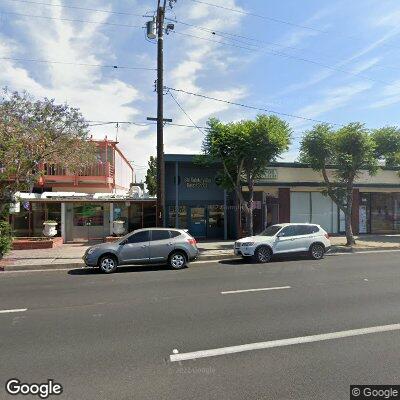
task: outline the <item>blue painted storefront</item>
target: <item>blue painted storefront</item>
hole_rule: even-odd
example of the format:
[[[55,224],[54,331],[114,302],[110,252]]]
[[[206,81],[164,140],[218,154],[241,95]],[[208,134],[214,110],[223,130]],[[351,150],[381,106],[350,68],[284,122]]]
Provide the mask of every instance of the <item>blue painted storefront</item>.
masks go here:
[[[195,238],[225,239],[235,237],[235,213],[229,210],[233,204],[230,196],[216,183],[217,167],[205,167],[196,163],[194,155],[185,155],[165,154],[165,192],[166,226],[188,229]],[[175,213],[176,208],[179,212]]]

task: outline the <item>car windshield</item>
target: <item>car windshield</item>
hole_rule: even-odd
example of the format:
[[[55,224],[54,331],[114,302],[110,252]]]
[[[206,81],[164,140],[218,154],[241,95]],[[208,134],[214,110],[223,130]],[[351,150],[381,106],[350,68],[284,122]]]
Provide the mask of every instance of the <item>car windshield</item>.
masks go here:
[[[282,227],[283,226],[277,225],[273,225],[268,227],[261,233],[259,234],[262,236],[273,236],[277,234]]]

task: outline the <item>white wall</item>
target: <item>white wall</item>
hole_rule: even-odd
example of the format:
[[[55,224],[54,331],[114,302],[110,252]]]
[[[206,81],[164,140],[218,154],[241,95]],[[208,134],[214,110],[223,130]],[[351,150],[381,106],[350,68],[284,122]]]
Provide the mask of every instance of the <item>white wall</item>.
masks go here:
[[[302,223],[314,223],[319,225],[328,232],[333,233],[338,233],[338,210],[336,204],[332,201],[330,197],[326,196],[319,192],[291,192],[290,209],[291,222]]]

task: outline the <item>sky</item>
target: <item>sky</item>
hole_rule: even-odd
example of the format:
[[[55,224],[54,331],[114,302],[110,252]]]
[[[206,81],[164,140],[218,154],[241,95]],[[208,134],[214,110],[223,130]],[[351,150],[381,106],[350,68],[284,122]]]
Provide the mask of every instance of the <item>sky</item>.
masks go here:
[[[360,120],[369,128],[398,124],[398,109],[400,101],[400,3],[396,0],[333,0],[329,2],[314,0],[201,0],[177,0],[173,8],[167,11],[168,22],[174,23],[176,29],[165,37],[165,86],[275,112],[289,123],[293,131],[291,148],[282,157],[283,162],[297,160],[300,136],[318,120],[339,125]],[[0,85],[11,90],[26,91],[37,98],[47,97],[80,109],[84,117],[91,122],[91,132],[95,138],[118,139],[120,148],[133,163],[138,181],[143,179],[149,157],[156,154],[156,127],[145,120],[156,115],[156,94],[154,90],[157,45],[145,37],[144,25],[155,12],[157,0],[0,0]],[[200,153],[204,133],[191,125],[203,127],[209,117],[216,117],[225,122],[253,118],[261,111],[165,90],[164,116],[186,127],[166,126],[164,132],[165,153]],[[116,124],[96,125],[100,122],[132,122],[136,124],[120,124],[117,132]],[[130,68],[107,68],[114,65]]]

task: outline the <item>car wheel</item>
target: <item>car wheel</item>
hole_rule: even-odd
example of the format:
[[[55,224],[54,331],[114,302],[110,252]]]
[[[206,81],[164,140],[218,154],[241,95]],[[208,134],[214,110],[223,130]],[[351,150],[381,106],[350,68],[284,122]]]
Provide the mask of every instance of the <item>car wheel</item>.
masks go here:
[[[316,243],[317,244],[313,244],[310,248],[310,254],[311,258],[315,260],[319,260],[323,258],[325,253],[325,249],[323,245]]]
[[[115,272],[118,266],[116,258],[110,255],[106,255],[102,257],[101,256],[99,263],[99,267],[102,272],[107,274]]]
[[[187,262],[186,255],[181,252],[173,252],[169,257],[168,261],[168,265],[173,269],[178,270],[183,268],[186,266]]]
[[[272,257],[272,252],[270,248],[266,246],[262,246],[258,248],[257,248],[255,253],[254,258],[257,263],[269,263]]]

